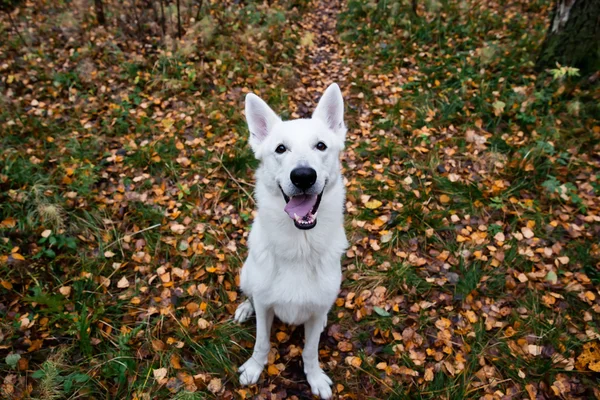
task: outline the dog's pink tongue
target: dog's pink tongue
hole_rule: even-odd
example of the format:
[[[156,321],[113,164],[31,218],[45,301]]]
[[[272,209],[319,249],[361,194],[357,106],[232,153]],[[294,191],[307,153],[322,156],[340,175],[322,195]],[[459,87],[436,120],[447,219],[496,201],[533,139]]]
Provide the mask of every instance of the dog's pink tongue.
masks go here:
[[[302,218],[307,215],[313,208],[316,203],[317,199],[317,195],[300,195],[292,197],[286,205],[284,209],[289,216],[293,219],[295,219],[294,213]]]

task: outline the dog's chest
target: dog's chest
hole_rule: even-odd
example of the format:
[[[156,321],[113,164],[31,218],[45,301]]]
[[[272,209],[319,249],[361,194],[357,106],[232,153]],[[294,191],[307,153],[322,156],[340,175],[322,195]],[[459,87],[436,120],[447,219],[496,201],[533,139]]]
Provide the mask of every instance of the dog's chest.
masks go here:
[[[325,270],[315,271],[304,266],[290,265],[283,268],[279,268],[267,290],[264,294],[268,301],[273,306],[275,313],[282,321],[292,324],[301,324],[310,318],[313,314],[327,312],[337,297],[341,280],[341,271],[333,265]]]

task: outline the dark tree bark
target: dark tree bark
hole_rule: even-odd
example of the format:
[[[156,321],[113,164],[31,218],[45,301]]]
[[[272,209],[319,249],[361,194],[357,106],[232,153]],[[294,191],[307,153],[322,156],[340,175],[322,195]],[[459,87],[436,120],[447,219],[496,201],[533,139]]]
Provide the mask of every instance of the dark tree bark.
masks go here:
[[[556,0],[552,14],[551,21],[536,64],[538,71],[547,68],[555,68],[557,62],[563,66],[575,67],[580,69],[582,77],[600,70],[600,0]]]
[[[198,8],[197,13],[195,19],[198,23],[201,12],[203,4],[203,0],[197,0],[198,6]]]
[[[94,1],[96,16],[98,24],[103,25],[106,23],[104,11],[103,2],[102,0],[94,0]]]
[[[160,0],[161,18],[161,24],[163,35],[164,37],[166,34],[166,22],[164,6],[164,0]]]
[[[180,6],[180,0],[176,0],[177,15],[178,33],[178,38],[181,39],[182,35],[181,17]]]

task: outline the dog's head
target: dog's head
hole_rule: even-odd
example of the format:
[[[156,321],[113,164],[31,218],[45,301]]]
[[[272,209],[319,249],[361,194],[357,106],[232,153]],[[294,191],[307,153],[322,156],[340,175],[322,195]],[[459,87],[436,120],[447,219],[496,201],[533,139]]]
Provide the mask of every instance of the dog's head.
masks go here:
[[[272,192],[282,196],[286,203],[284,210],[294,221],[296,227],[300,229],[311,229],[316,225],[318,209],[324,192],[328,184],[335,183],[340,174],[339,155],[344,146],[346,129],[343,118],[344,108],[342,95],[338,85],[334,83],[326,89],[310,119],[302,119],[283,121],[262,99],[251,93],[246,96],[245,111],[250,133],[249,141],[256,157],[261,163],[260,169],[266,185]]]

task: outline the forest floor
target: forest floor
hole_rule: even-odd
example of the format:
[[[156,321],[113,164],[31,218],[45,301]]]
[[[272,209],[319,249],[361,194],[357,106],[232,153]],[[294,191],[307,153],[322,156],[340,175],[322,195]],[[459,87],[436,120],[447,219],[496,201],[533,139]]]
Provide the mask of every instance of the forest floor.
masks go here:
[[[301,364],[302,330],[275,322],[269,363],[258,385],[240,388],[236,369],[252,352],[254,324],[235,325],[231,318],[242,297],[237,287],[254,210],[252,170],[258,165],[249,148],[243,109],[244,93],[256,92],[285,118],[309,117],[324,88],[337,81],[346,99],[347,145],[342,158],[347,191],[346,228],[350,245],[343,259],[344,282],[321,339],[320,360],[334,383],[335,399],[600,399],[600,96],[597,84],[578,78],[567,65],[539,72],[533,66],[548,24],[548,1],[419,0],[416,15],[408,1],[232,1],[105,1],[106,27],[96,23],[93,1],[77,0],[70,2],[21,2],[0,20],[0,398],[261,399],[311,399]],[[177,4],[181,3],[181,39],[177,39]]]

